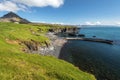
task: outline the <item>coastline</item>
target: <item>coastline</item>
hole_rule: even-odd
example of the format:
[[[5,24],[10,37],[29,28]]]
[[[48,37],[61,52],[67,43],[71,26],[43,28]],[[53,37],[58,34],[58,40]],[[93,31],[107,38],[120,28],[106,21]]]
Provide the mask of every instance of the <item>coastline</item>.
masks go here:
[[[98,79],[96,80],[119,80],[120,78],[119,73],[120,75],[120,60],[119,62],[120,57],[119,53],[120,51],[120,47],[115,46],[102,43],[91,42],[83,41],[73,40],[69,40],[68,43],[67,43],[62,47],[59,58],[60,59],[67,61],[73,64],[77,67],[79,67],[79,69],[86,72],[91,73]]]
[[[114,79],[119,80],[120,76],[119,77],[120,71],[119,73],[120,68],[119,70],[120,64],[119,66],[120,62],[120,61],[116,61],[120,58],[120,55],[118,54],[113,54],[115,53],[119,53],[120,51],[120,48],[115,45],[116,44],[110,45],[105,43],[97,42],[88,41],[71,39],[72,40],[67,39],[63,37],[60,37],[56,35],[54,35],[54,33],[50,36],[57,36],[53,38],[49,36],[50,37],[52,41],[52,45],[54,46],[53,56],[55,56],[55,57],[66,61],[70,63],[71,63],[77,67],[79,67],[80,70],[93,74],[97,79],[98,80],[112,80]],[[118,47],[119,49],[117,49]]]
[[[94,37],[90,38],[86,38],[86,36],[77,37],[79,36],[75,34],[77,33],[72,33],[72,35],[68,33],[66,35],[66,32],[49,32],[45,34],[50,40],[51,41],[49,45],[48,46],[40,47],[39,48],[39,54],[46,55],[48,55],[56,57],[56,58],[64,60],[70,63],[71,63],[77,67],[81,70],[85,72],[87,72],[93,74],[97,79],[98,80],[119,80],[120,78],[119,73],[120,75],[119,69],[120,71],[120,60],[119,62],[120,57],[119,53],[120,51],[120,47],[117,45],[116,45],[114,41],[100,38]]]
[[[42,48],[43,51],[39,53],[43,53],[45,55],[50,55],[54,56],[58,58],[59,57],[61,48],[67,43],[69,43],[69,40],[74,40],[72,41],[76,40],[74,41],[78,40],[76,41],[83,41],[88,42],[99,43],[97,44],[101,43],[110,45],[114,45],[114,41],[105,39],[95,38],[91,38],[81,37],[77,37],[77,36],[76,33],[73,34],[76,35],[76,36],[72,37],[68,35],[70,34],[66,32],[66,33],[59,32],[59,33],[52,32],[48,32],[46,35],[50,40],[51,41],[49,46],[44,48],[43,50]]]

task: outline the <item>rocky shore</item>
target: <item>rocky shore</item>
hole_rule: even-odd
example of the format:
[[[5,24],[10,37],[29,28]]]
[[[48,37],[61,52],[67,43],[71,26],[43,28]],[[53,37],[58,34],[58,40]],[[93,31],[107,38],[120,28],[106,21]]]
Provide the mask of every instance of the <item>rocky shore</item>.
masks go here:
[[[48,32],[46,35],[51,41],[49,46],[45,47],[40,47],[39,52],[40,53],[42,53],[44,55],[50,55],[54,56],[58,58],[60,54],[61,49],[64,45],[64,44],[68,43],[68,40],[74,40],[87,41],[91,42],[104,43],[112,45],[113,43],[113,41],[111,40],[99,39],[95,38],[91,38],[77,37],[72,37],[66,36],[68,37],[64,36],[66,34],[61,33],[63,34],[60,33],[56,35],[54,32]]]
[[[59,29],[52,30],[54,29],[50,29],[45,35],[46,36],[50,39],[50,42],[45,42],[45,46],[43,46],[39,45],[39,43],[32,40],[30,41],[32,42],[23,42],[27,47],[28,48],[24,51],[31,53],[36,53],[44,55],[49,55],[54,56],[58,58],[60,54],[61,49],[65,43],[68,43],[68,40],[77,40],[84,41],[93,42],[104,43],[112,45],[113,43],[113,41],[111,40],[102,39],[94,38],[95,37],[91,38],[86,38],[84,34],[78,34],[78,30],[79,32],[80,28],[74,28],[68,29],[70,28],[66,29],[68,28],[65,28],[61,29],[57,30]]]
[[[78,67],[84,71],[88,71],[90,73],[94,74],[98,80],[113,80],[116,76],[116,80],[118,80],[119,76],[118,75],[119,72],[115,72],[115,70],[110,67],[108,67],[112,64],[108,62],[111,60],[108,56],[104,56],[106,57],[102,56],[105,55],[106,52],[103,51],[111,48],[112,45],[110,44],[113,44],[113,41],[109,40],[93,38],[78,37],[74,37],[68,36],[65,32],[61,33],[50,32],[46,33],[46,35],[50,40],[51,41],[48,45],[46,41],[46,46],[39,46],[39,45],[35,47],[36,46],[32,43],[31,45],[33,45],[30,51],[30,53],[38,53],[38,54],[54,56],[55,57],[69,62],[73,64]],[[103,61],[105,60],[103,58],[108,59],[107,61]],[[112,73],[113,71],[115,74],[114,76]],[[104,67],[98,67],[102,65]],[[106,44],[101,44],[101,43],[105,43]],[[99,46],[103,46],[102,48]],[[106,48],[103,50],[101,49]],[[109,69],[110,71],[108,74]],[[100,54],[95,54],[98,53]],[[116,68],[118,68],[117,66]],[[111,51],[112,53],[112,50]]]

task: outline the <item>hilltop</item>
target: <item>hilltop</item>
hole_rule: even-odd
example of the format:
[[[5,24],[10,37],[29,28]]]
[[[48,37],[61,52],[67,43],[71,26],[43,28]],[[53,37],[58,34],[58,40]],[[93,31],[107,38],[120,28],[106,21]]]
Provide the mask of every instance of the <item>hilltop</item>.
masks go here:
[[[12,12],[10,12],[6,14],[1,17],[0,18],[0,22],[8,22],[21,23],[29,23],[31,22],[27,20],[23,18],[22,18],[16,14]]]

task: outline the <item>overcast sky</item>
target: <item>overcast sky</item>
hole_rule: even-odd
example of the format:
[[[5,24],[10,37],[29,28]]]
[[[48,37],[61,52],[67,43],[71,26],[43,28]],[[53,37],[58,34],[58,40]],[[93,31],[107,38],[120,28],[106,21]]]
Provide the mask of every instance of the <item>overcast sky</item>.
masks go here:
[[[120,24],[120,0],[0,0],[0,16],[1,16],[5,14],[10,11],[12,11],[18,14],[22,17],[27,19],[31,21],[38,22],[56,23],[71,24],[87,24],[91,25],[98,24]]]

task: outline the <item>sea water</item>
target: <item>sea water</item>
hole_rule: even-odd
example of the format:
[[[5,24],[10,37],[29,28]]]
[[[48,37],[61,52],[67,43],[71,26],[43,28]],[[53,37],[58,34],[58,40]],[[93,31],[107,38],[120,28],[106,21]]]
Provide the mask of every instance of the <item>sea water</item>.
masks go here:
[[[116,26],[92,26],[88,27],[82,27],[79,32],[81,34],[86,34],[84,35],[88,38],[93,38],[91,37],[96,36],[96,38],[104,39],[113,40],[115,44],[119,44],[120,46],[120,27]]]
[[[89,72],[95,75],[97,79],[98,80],[120,80],[120,48],[120,27],[110,26],[96,26],[96,27],[91,26],[89,27],[84,27],[80,29],[80,34],[86,34],[84,35],[88,38],[93,38],[91,37],[96,36],[96,38],[104,39],[113,40],[115,44],[112,45],[103,43],[95,42],[84,41],[76,40],[68,40],[68,41],[63,47],[61,50],[59,58],[60,58],[72,63],[80,68],[81,70]]]
[[[94,58],[93,62],[98,60],[98,64],[100,61],[101,65],[100,63],[98,69],[101,69],[102,66],[103,68],[102,64],[105,65],[107,65],[105,66],[109,68],[106,68],[106,70],[103,71],[97,70],[101,72],[101,74],[105,74],[107,71],[108,70],[109,73],[112,73],[110,74],[106,74],[106,76],[105,77],[109,75],[111,75],[116,76],[116,80],[120,79],[120,77],[118,77],[119,72],[120,68],[120,27],[116,26],[89,26],[91,27],[87,27],[81,28],[80,33],[82,34],[86,34],[84,35],[88,38],[93,38],[91,37],[96,36],[96,38],[104,39],[113,40],[114,42],[114,44],[113,45],[101,44],[86,42],[79,42],[78,40],[79,45],[84,46],[86,47],[83,48],[82,46],[83,49],[80,50],[81,55],[82,54],[92,55],[91,56],[91,58],[96,57]],[[114,78],[112,77],[108,77],[105,79],[112,78],[109,80],[115,80],[115,76]],[[103,62],[101,64],[100,60],[101,61]],[[99,60],[98,59],[98,57],[100,57]],[[85,56],[87,55],[83,55]],[[94,65],[96,65],[95,63]]]

